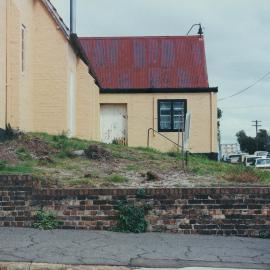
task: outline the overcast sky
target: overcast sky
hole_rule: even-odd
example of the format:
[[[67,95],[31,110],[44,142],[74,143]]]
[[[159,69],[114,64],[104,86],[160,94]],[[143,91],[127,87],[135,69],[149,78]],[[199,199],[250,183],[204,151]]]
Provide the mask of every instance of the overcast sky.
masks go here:
[[[209,82],[210,86],[219,86],[218,98],[224,98],[250,85],[270,71],[270,0],[224,0],[220,1],[214,0],[77,0],[77,32],[79,36],[119,36],[164,35],[185,35],[192,24],[200,22],[204,26]],[[270,76],[243,94],[218,102],[218,106],[223,110],[222,127],[222,143],[236,143],[235,133],[243,128],[251,136],[255,136],[255,128],[251,127],[251,120],[262,120],[262,128],[270,130]],[[51,0],[68,25],[69,15],[69,0]]]

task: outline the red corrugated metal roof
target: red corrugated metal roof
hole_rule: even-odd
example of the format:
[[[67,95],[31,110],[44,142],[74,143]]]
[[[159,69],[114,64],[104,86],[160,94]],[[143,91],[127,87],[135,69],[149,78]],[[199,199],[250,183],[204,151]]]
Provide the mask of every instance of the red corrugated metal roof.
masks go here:
[[[88,38],[90,37],[80,38],[82,45],[90,62],[91,66],[102,89],[127,89],[150,88],[201,88],[208,87],[208,81],[205,52],[204,41],[203,37],[197,36],[180,36],[176,37],[124,37]]]

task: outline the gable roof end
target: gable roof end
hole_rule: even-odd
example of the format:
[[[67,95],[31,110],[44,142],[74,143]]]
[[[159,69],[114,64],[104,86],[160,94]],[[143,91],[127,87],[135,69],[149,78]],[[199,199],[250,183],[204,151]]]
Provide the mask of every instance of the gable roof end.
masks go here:
[[[95,79],[95,83],[99,86],[99,84],[96,76],[93,70],[92,69],[87,56],[83,48],[77,35],[78,34],[71,34],[69,29],[62,18],[58,13],[56,9],[50,1],[51,0],[40,0],[48,11],[66,38],[68,40],[76,55],[88,66],[89,70],[89,74]]]
[[[56,9],[50,1],[51,0],[41,0],[41,1],[44,5],[56,23],[59,27],[60,29],[66,37],[68,39],[69,39],[70,31],[66,24],[65,24],[63,19],[62,18],[58,13]]]

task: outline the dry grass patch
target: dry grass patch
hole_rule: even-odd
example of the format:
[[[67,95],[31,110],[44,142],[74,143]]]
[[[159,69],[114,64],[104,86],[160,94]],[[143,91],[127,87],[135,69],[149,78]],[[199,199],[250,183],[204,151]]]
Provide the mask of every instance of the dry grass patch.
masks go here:
[[[181,156],[177,152],[162,153],[154,149],[148,148],[134,148],[120,145],[110,144],[106,144],[76,139],[69,139],[63,134],[57,136],[53,136],[42,133],[28,134],[23,134],[16,138],[0,144],[0,153],[7,151],[8,156],[3,155],[0,164],[0,173],[31,173],[41,180],[44,186],[69,187],[77,186],[98,187],[176,187],[214,186],[270,184],[270,172],[266,172],[237,165],[233,165],[211,161],[205,158],[196,156],[190,156],[188,169],[183,171],[180,166],[181,160]],[[75,156],[71,153],[78,150],[83,150],[87,155],[79,156]]]

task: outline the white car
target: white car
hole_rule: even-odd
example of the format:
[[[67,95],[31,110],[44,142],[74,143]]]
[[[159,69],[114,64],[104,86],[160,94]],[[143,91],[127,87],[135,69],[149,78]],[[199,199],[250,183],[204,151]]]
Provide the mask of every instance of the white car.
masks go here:
[[[256,159],[255,163],[255,167],[258,168],[270,169],[270,158],[258,158],[260,159]]]
[[[269,153],[266,151],[256,151],[254,154],[254,155],[264,157],[262,158],[266,158]]]
[[[256,162],[257,159],[261,159],[263,157],[254,155],[247,155],[249,156],[245,156],[244,161],[245,162],[243,162],[245,166],[254,166]]]
[[[232,154],[228,156],[227,161],[229,163],[235,164],[240,163],[241,163],[241,154]]]

